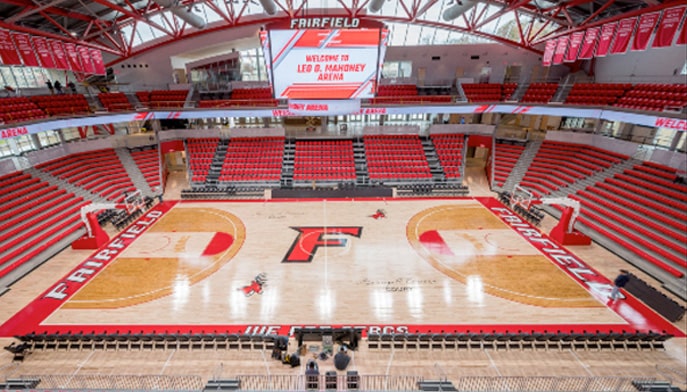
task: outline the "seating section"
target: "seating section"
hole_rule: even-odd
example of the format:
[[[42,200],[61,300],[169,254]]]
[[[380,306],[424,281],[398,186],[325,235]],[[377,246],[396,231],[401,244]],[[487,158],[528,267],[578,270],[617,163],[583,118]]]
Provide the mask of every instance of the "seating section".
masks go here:
[[[393,84],[389,85],[379,85],[376,97],[369,100],[369,104],[410,104],[433,103],[450,103],[454,99],[449,95],[436,95],[430,96],[424,95],[420,96],[417,87],[413,84]]]
[[[228,146],[226,155],[224,160],[219,178],[219,182],[277,182],[281,179],[282,163],[285,139],[282,135],[277,137],[232,138]]]
[[[278,105],[278,100],[273,98],[271,89],[268,87],[264,88],[238,88],[233,90],[231,94],[231,99],[201,99],[198,104],[198,108],[215,108],[234,107],[257,106],[263,106],[274,107]]]
[[[114,92],[112,93],[101,93],[97,95],[99,99],[105,109],[111,112],[116,111],[121,111],[134,110],[132,105],[125,94],[120,92]]]
[[[517,83],[496,84],[498,83],[464,83],[462,86],[464,92],[469,102],[496,102],[508,100],[512,95],[517,87]]]
[[[430,168],[425,155],[421,141],[418,135],[365,135],[363,138],[365,146],[369,176],[371,180],[423,180],[431,178]]]
[[[412,84],[380,84],[378,86],[377,97],[395,97],[418,96],[418,91],[416,85]]]
[[[294,166],[294,181],[354,181],[356,178],[355,165],[352,140],[347,139],[345,140],[302,140],[296,141],[295,159]]]
[[[667,108],[685,108],[687,105],[687,85],[683,84],[637,84],[627,91],[613,106],[630,109],[650,111],[662,111]]]
[[[59,241],[77,230],[81,226],[80,215],[80,208],[88,203],[73,194],[41,180],[27,173],[17,172],[0,178],[0,244],[0,278],[6,275],[20,266],[36,257]]]
[[[20,122],[43,118],[47,117],[47,114],[34,103],[27,98],[23,97],[12,97],[10,98],[0,98],[0,123],[11,123]]]
[[[36,168],[84,189],[95,195],[102,197],[113,202],[120,202],[125,198],[124,193],[136,190],[119,158],[113,149],[101,150],[75,154],[35,166]]]
[[[544,141],[520,184],[532,191],[535,196],[539,197],[547,195],[554,191],[567,186],[579,180],[592,175],[596,172],[606,169],[629,158],[628,157],[586,145],[582,145],[549,141]]]
[[[32,102],[50,116],[73,115],[92,113],[90,107],[84,95],[80,94],[63,94],[61,95],[52,95],[34,96],[30,98]]]
[[[156,147],[148,147],[141,150],[130,151],[130,154],[146,180],[151,190],[161,187],[160,174],[160,164],[158,150]]]
[[[583,206],[581,222],[591,227],[610,238],[643,259],[678,278],[682,278],[687,271],[687,261],[684,257],[687,253],[687,185],[674,182],[676,174],[674,169],[646,162],[614,176],[578,192],[570,197],[580,200]]]
[[[617,102],[619,98],[625,94],[625,91],[631,88],[631,84],[597,83],[575,83],[565,100],[565,104],[577,105],[610,106]]]
[[[461,171],[463,160],[464,142],[465,138],[463,134],[457,134],[432,134],[431,138],[443,169],[446,177],[456,179],[461,177]]]
[[[187,158],[190,171],[190,181],[193,183],[204,183],[213,160],[215,156],[219,139],[217,138],[199,138],[197,139],[187,139],[185,143],[186,145]]]
[[[525,148],[523,145],[506,143],[497,141],[495,145],[494,162],[494,184],[499,187],[502,187],[515,166]]]
[[[520,102],[525,103],[548,103],[553,97],[559,86],[557,83],[532,83],[528,88],[526,92],[520,101]]]
[[[142,91],[136,92],[136,96],[142,104],[152,109],[159,108],[183,108],[188,94],[188,90],[155,90],[151,91]]]

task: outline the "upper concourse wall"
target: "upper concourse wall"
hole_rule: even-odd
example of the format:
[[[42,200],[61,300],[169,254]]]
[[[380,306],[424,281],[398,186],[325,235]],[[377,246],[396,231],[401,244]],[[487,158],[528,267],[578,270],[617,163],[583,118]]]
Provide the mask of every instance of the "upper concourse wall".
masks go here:
[[[385,61],[413,61],[411,78],[419,79],[419,69],[425,69],[424,85],[443,85],[454,83],[457,76],[479,80],[484,67],[491,68],[489,83],[503,83],[507,66],[521,66],[521,81],[538,81],[546,75],[546,79],[555,82],[566,76],[571,71],[567,65],[552,66],[548,71],[541,65],[541,56],[526,50],[496,43],[490,44],[388,47]],[[196,61],[204,56],[216,55],[218,47],[224,46],[229,53],[233,42],[239,42],[242,47],[254,37],[254,47],[259,46],[258,35],[260,24],[240,27],[229,28],[202,34],[157,47],[154,41],[140,54],[113,65],[118,83],[129,83],[131,89],[147,89],[162,88],[173,81],[173,68],[181,68],[185,60]],[[686,83],[685,75],[680,75],[687,56],[687,47],[682,45],[614,55],[594,59],[594,77],[597,82],[642,83]],[[136,68],[127,66],[136,64]]]

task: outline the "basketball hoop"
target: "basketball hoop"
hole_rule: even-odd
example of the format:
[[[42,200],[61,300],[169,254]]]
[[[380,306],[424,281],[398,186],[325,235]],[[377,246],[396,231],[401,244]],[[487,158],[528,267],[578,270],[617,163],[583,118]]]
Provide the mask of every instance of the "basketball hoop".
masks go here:
[[[518,183],[513,189],[510,202],[512,208],[518,206],[522,207],[526,211],[528,211],[533,200],[534,196],[530,191],[522,187]]]

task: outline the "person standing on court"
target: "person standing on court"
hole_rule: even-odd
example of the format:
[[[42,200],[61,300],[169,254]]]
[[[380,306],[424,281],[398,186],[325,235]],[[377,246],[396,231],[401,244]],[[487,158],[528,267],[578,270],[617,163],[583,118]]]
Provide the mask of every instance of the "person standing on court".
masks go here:
[[[627,270],[621,269],[619,275],[615,278],[614,282],[614,286],[611,292],[610,296],[611,300],[617,300],[620,294],[620,289],[626,286],[630,279],[630,275]]]

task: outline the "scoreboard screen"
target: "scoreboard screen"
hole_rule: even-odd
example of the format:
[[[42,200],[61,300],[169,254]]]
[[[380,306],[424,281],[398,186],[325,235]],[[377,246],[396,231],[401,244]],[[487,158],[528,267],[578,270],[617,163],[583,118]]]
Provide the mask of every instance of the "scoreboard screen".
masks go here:
[[[266,59],[271,72],[274,95],[278,99],[357,99],[374,97],[377,83],[382,31],[377,28],[360,28],[356,29],[317,29],[269,30],[270,59]]]

